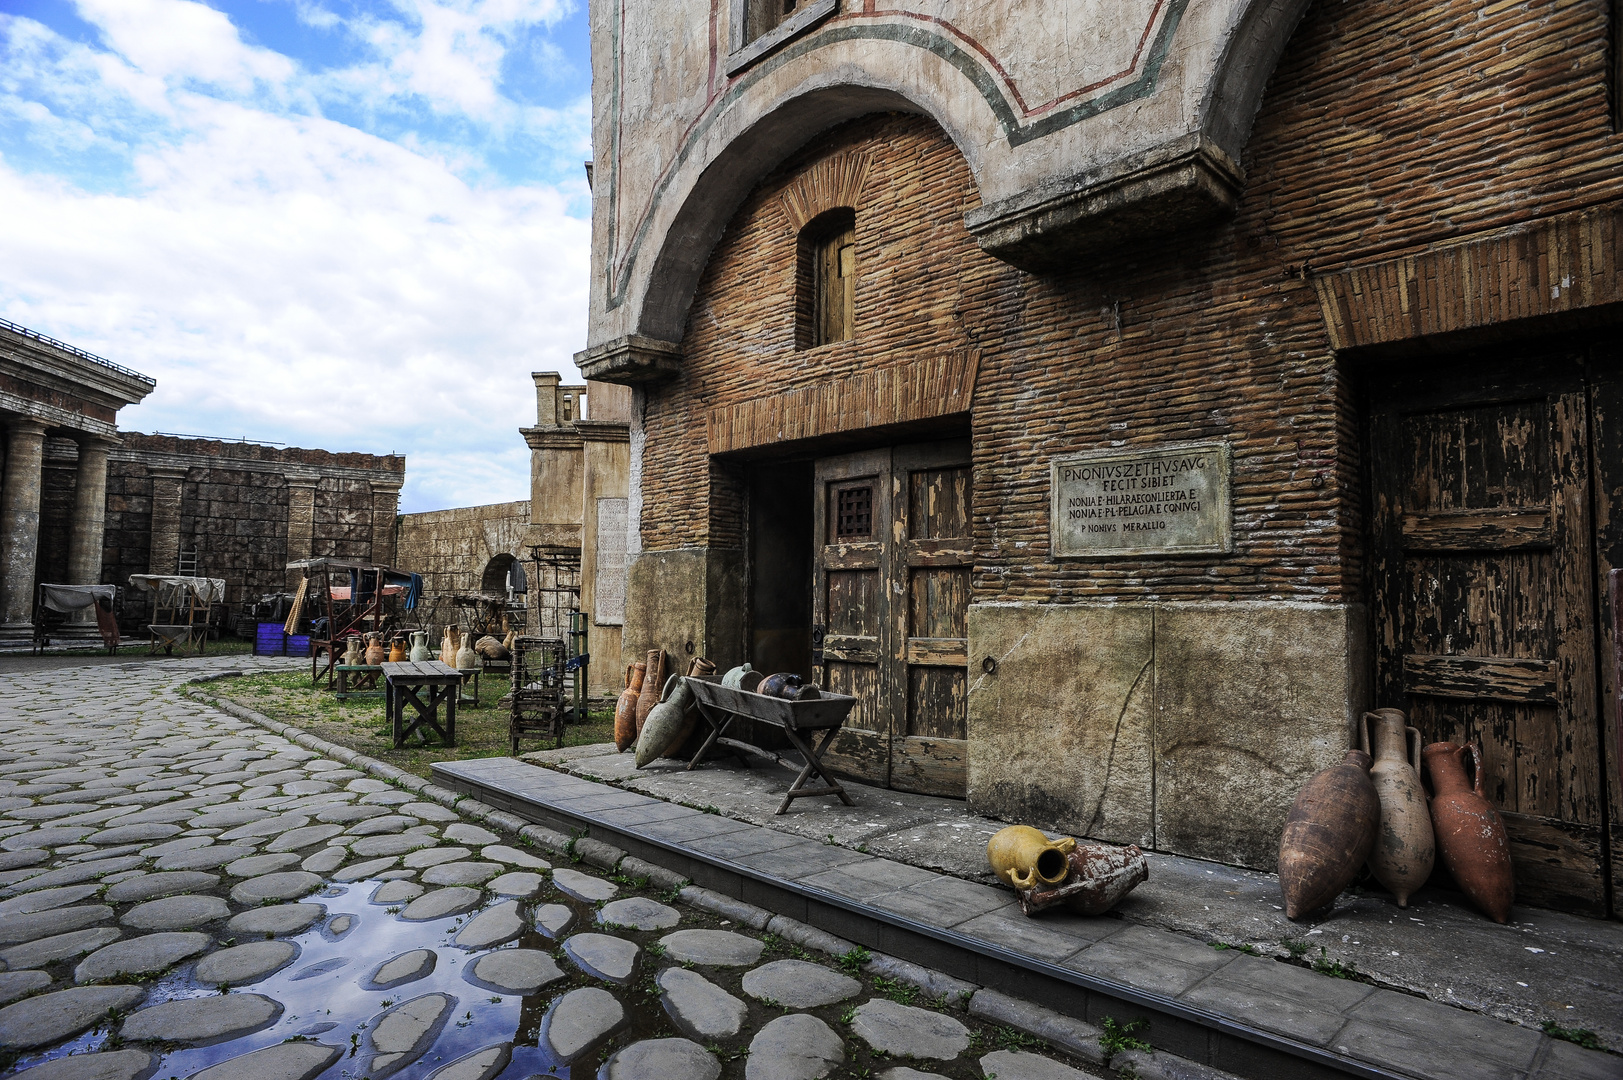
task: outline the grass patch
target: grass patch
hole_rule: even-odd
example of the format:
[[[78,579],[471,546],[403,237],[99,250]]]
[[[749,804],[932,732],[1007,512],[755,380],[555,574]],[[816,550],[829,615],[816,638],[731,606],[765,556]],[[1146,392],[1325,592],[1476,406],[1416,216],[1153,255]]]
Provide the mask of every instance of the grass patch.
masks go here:
[[[1556,1039],[1570,1042],[1591,1050],[1605,1050],[1596,1032],[1586,1028],[1570,1028],[1562,1027],[1552,1020],[1544,1020],[1541,1025],[1541,1030],[1547,1035]]]
[[[480,704],[459,704],[457,718],[457,746],[446,748],[434,743],[423,745],[412,743],[399,749],[393,747],[392,731],[384,721],[384,705],[382,697],[361,697],[338,701],[334,693],[311,687],[307,666],[296,670],[247,676],[216,681],[206,691],[224,697],[284,723],[291,724],[324,739],[378,759],[425,778],[430,778],[432,763],[510,755],[509,710],[496,704],[506,689],[497,680],[482,685]],[[567,725],[564,742],[567,747],[613,741],[612,711],[589,712],[589,723]],[[520,753],[551,747],[550,740],[526,739],[521,745]]]

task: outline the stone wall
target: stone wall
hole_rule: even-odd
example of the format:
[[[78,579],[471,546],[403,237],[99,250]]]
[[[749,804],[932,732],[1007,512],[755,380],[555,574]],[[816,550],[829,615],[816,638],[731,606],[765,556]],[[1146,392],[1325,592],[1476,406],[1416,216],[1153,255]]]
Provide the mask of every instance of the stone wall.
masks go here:
[[[440,627],[459,620],[458,611],[450,598],[456,594],[481,593],[484,573],[494,560],[504,555],[521,560],[527,558],[521,542],[530,520],[530,501],[521,501],[399,515],[397,529],[397,566],[423,575],[425,606],[420,615],[421,621]],[[523,631],[522,615],[514,616],[518,628]],[[534,564],[525,564],[526,572],[534,577]]]
[[[131,573],[176,573],[181,552],[195,552],[198,574],[227,580],[227,604],[234,608],[265,594],[289,589],[288,561],[317,555],[372,560],[376,549],[392,550],[393,506],[404,477],[405,458],[129,433],[110,455],[102,580],[126,586]],[[154,529],[154,485],[179,496],[171,536],[162,516]],[[302,492],[313,499],[315,509],[307,532],[290,512],[294,496]],[[381,498],[392,508],[382,536],[374,523],[374,509]],[[125,604],[124,622],[139,622],[141,598],[133,597]],[[155,548],[161,565],[153,565]]]

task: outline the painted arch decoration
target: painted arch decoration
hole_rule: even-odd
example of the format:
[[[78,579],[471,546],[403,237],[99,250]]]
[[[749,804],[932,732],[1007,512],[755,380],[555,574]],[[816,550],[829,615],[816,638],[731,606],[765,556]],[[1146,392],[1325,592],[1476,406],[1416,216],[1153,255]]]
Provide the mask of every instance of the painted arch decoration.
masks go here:
[[[975,178],[983,203],[964,220],[986,251],[1038,273],[1091,248],[1231,210],[1243,182],[1238,162],[1265,84],[1307,0],[919,0],[819,0],[764,49],[745,40],[741,25],[748,0],[672,4],[667,0],[593,0],[594,89],[594,208],[591,346],[576,359],[590,377],[631,383],[670,372],[699,273],[726,223],[748,192],[771,168],[823,129],[871,111],[907,111],[928,115],[954,139]]]

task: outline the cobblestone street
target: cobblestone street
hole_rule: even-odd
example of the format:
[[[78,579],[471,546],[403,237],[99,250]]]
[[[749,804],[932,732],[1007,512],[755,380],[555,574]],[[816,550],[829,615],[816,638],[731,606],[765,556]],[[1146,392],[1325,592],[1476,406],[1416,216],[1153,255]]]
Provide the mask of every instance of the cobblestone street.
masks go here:
[[[471,821],[447,807],[180,695],[183,684],[206,673],[288,664],[235,657],[154,664],[69,666],[0,677],[0,1024],[0,1064],[34,1080],[143,1080],[148,1076],[246,1080],[400,1076],[463,1080],[549,1076],[802,1080],[829,1075],[1067,1080],[1103,1073],[1085,1063],[1044,1056],[1036,1039],[967,1016],[963,1002],[861,969],[867,955],[828,956],[748,928],[685,901],[679,882],[605,873]]]

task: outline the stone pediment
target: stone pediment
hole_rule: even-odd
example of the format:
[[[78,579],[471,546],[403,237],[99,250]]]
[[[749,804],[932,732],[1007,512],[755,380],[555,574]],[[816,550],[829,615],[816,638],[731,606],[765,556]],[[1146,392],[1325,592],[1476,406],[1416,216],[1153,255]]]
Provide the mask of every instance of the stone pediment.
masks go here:
[[[592,8],[594,64],[594,252],[590,346],[577,360],[589,377],[619,382],[654,381],[674,374],[687,308],[711,249],[747,193],[778,163],[827,127],[873,111],[927,114],[952,137],[974,176],[981,204],[965,208],[965,224],[986,251],[1033,273],[1063,267],[1087,251],[1193,227],[1232,210],[1244,181],[1238,162],[1265,85],[1306,0],[1084,0],[988,4],[959,0],[829,0],[804,5],[765,35],[747,33],[756,0],[700,7],[653,0],[597,1]]]

